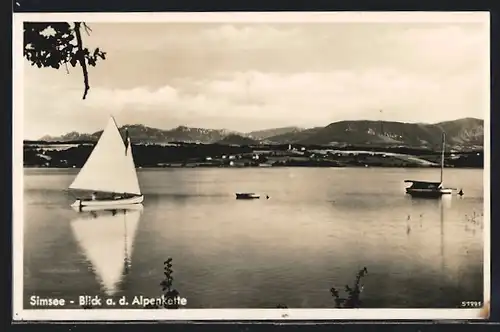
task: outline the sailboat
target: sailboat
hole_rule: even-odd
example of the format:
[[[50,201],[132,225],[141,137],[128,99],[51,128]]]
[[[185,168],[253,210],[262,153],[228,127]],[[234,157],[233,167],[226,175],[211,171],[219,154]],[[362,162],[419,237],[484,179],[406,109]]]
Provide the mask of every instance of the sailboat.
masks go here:
[[[412,183],[412,185],[406,188],[406,193],[414,197],[433,198],[438,198],[444,195],[452,194],[453,189],[449,188],[443,188],[443,178],[444,164],[445,142],[445,134],[443,131],[442,138],[441,166],[440,181],[438,182],[421,181],[411,180],[405,180],[404,183]]]
[[[108,122],[98,141],[87,160],[74,180],[68,188],[73,191],[78,191],[82,193],[71,206],[81,208],[89,206],[113,207],[118,206],[142,203],[144,198],[140,189],[134,161],[131,142],[127,131],[125,142],[122,137],[114,118],[111,116]],[[88,193],[92,193],[90,197]]]
[[[138,227],[142,210],[142,204],[135,204],[130,207],[113,210],[103,210],[87,207],[88,213],[81,213],[70,223],[72,232],[79,246],[86,258],[89,262],[96,277],[106,295],[111,296],[116,294],[119,290],[119,285],[131,266],[131,260],[135,235]]]

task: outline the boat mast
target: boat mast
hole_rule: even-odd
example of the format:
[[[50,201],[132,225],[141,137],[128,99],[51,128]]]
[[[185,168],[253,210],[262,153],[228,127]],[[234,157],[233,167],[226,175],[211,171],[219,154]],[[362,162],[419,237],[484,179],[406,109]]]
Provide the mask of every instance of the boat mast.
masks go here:
[[[443,131],[442,136],[442,145],[441,162],[441,167],[440,182],[442,185],[443,181],[443,175],[444,163],[445,145],[445,134]]]

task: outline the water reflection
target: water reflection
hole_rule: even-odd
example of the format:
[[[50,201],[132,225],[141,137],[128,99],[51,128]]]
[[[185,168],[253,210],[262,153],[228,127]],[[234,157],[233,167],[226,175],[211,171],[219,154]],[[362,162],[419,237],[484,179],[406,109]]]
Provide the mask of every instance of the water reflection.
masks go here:
[[[426,170],[416,169],[280,169],[264,170],[256,169],[230,170],[200,169],[168,169],[168,177],[157,170],[142,170],[139,175],[148,198],[135,239],[130,273],[119,283],[117,295],[155,297],[161,294],[162,262],[168,257],[174,257],[174,285],[188,301],[187,308],[273,308],[280,302],[291,308],[331,308],[335,305],[328,290],[333,286],[342,289],[344,284],[351,286],[355,272],[366,265],[369,271],[362,294],[363,308],[453,308],[465,299],[481,299],[483,292],[483,255],[482,240],[483,200],[482,171],[450,169],[450,181],[462,184],[467,195],[460,197],[453,195],[443,206],[442,225],[440,199],[413,199],[399,189],[403,178],[427,178]],[[90,212],[79,214],[66,208],[74,201],[60,193],[72,180],[74,176],[48,174],[47,178],[26,176],[24,227],[24,289],[25,307],[30,309],[29,296],[35,294],[48,297],[103,293],[98,274],[87,270],[87,266],[95,265],[83,249],[85,240],[76,241],[68,221],[84,215],[92,219]],[[232,193],[241,189],[269,194],[273,199],[248,202],[236,201]],[[121,258],[115,254],[107,258],[120,262]],[[99,240],[90,238],[89,247]],[[94,235],[101,224],[98,219]],[[105,213],[96,211],[97,218]]]
[[[444,212],[445,204],[447,207],[451,206],[451,199],[445,198],[444,198],[440,200],[440,245],[441,265],[441,270],[443,271],[445,270],[445,266],[444,237]]]
[[[111,210],[103,208],[84,208],[75,219],[71,221],[71,228],[74,236],[87,259],[90,263],[95,274],[103,289],[107,295],[114,295],[119,289],[119,285],[124,276],[128,273],[131,263],[130,258],[132,254],[134,240],[135,236],[143,209],[143,205],[135,205],[131,206],[126,206]]]
[[[437,199],[436,198],[414,197],[407,195],[406,197],[410,200],[412,205],[417,207],[428,206],[435,206],[439,211],[439,253],[441,261],[441,271],[445,272],[445,246],[444,233],[445,209],[451,208],[453,199],[450,195],[446,195],[441,197]],[[422,223],[423,213],[420,213],[420,227],[422,227]],[[407,235],[412,230],[408,222],[407,231]],[[410,221],[411,216],[408,214],[408,221]]]

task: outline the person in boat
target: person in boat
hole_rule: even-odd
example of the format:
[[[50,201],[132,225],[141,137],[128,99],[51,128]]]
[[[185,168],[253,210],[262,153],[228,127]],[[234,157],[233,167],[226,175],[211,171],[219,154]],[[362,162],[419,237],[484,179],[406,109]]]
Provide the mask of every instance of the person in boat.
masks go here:
[[[97,198],[97,193],[95,192],[93,192],[91,196],[91,198],[94,202]]]
[[[126,193],[121,194],[115,193],[112,194],[112,199],[116,200],[120,199],[124,199],[128,198]]]

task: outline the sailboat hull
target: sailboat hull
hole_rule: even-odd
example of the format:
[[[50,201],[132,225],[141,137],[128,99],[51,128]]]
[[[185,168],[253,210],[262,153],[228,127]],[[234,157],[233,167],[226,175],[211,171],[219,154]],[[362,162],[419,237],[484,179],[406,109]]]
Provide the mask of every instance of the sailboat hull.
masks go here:
[[[109,211],[142,211],[144,207],[141,203],[137,204],[130,204],[114,206],[84,206],[80,207],[79,205],[72,206],[73,209],[78,212],[88,212]]]
[[[71,206],[75,208],[94,207],[101,207],[105,209],[111,209],[125,206],[129,205],[140,204],[144,201],[144,195],[139,195],[141,196],[136,196],[129,198],[118,199],[100,200],[89,200],[77,199]]]

